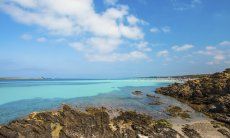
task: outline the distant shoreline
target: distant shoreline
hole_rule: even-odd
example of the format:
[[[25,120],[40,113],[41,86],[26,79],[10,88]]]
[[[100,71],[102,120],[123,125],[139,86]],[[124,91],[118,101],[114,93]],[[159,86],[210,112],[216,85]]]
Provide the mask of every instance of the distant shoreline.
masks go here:
[[[44,77],[38,78],[26,78],[12,77],[0,77],[0,80],[47,80],[52,78],[42,78]]]
[[[35,78],[31,78],[15,77],[0,77],[0,81],[5,80],[127,80],[132,79],[143,80],[147,79],[158,80],[162,80],[177,81],[181,81],[185,82],[185,81],[197,79],[203,76],[209,76],[206,74],[204,75],[194,75],[178,76],[165,76],[161,77],[163,76],[149,77],[138,77],[128,78],[112,79],[91,79],[93,78],[89,79],[75,78],[47,78],[43,77]]]

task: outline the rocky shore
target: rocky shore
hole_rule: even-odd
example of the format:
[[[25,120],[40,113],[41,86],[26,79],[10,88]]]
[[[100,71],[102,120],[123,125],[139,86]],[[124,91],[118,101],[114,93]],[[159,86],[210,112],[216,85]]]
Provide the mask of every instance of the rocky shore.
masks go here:
[[[222,123],[228,127],[230,127],[230,69],[226,69],[225,71],[218,73],[216,73],[206,76],[200,78],[195,80],[190,80],[182,84],[176,83],[172,84],[167,87],[163,87],[156,89],[156,93],[157,93],[173,97],[182,102],[186,103],[196,110],[201,112]]]
[[[164,112],[172,118],[157,120],[146,114],[119,109],[97,108],[89,107],[84,109],[67,105],[63,105],[60,109],[41,112],[34,112],[23,118],[12,121],[5,125],[0,125],[0,138],[57,138],[81,138],[124,138],[181,138],[185,137],[192,138],[230,138],[230,130],[225,127],[230,127],[230,69],[226,69],[225,71],[211,75],[205,76],[195,80],[190,80],[182,84],[177,83],[156,89],[157,94],[151,93],[146,94],[142,91],[138,90],[129,93],[136,99],[147,97],[146,104],[151,107],[162,105],[166,101],[162,101],[162,96],[165,95],[173,97],[182,102],[186,103],[192,107],[192,110],[188,105],[189,109],[181,107],[171,103],[165,107]],[[207,118],[206,116],[200,120],[196,120],[191,112],[195,110],[202,112],[214,119]]]
[[[4,126],[0,126],[0,138],[24,138],[22,137],[31,138],[38,138],[42,137],[47,138],[51,137],[55,138],[59,137],[63,138],[72,137],[94,137],[98,138],[121,137],[128,137],[132,138],[141,137],[143,138],[147,136],[149,137],[164,138],[169,137],[171,138],[182,137],[179,133],[171,128],[171,124],[164,120],[155,120],[151,117],[147,115],[141,114],[131,111],[123,111],[119,112],[117,116],[111,117],[108,112],[106,108],[88,108],[84,111],[81,111],[76,108],[71,107],[65,104],[61,109],[54,111],[50,111],[37,113],[37,112],[32,113],[24,119],[15,120]]]

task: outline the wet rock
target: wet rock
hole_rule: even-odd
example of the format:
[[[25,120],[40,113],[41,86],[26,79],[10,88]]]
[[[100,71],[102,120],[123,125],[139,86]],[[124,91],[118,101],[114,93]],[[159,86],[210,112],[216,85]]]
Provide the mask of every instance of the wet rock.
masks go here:
[[[182,128],[182,132],[187,136],[190,138],[202,138],[200,134],[195,130],[189,127],[191,126],[187,125],[186,126]]]
[[[139,91],[135,91],[133,92],[132,93],[132,94],[138,96],[143,95],[143,92]]]
[[[155,137],[157,138],[168,137],[172,138],[181,137],[181,135],[170,127],[172,125],[165,120],[155,120],[151,117],[147,115],[143,114],[139,114],[135,112],[131,111],[124,111],[120,112],[118,116],[111,119],[105,108],[88,108],[83,112],[67,105],[63,105],[62,109],[56,111],[40,112],[41,113],[34,112],[24,119],[15,120],[4,126],[0,126],[0,138],[17,138],[26,137],[30,138],[43,137],[47,138],[56,137],[66,138],[67,137],[71,138],[80,137],[110,138],[117,137],[129,137],[133,138],[140,137]]]
[[[212,103],[209,107],[209,112],[218,113],[220,113],[224,111],[225,110],[226,110],[224,105],[218,104],[213,104],[212,106]]]
[[[152,98],[161,98],[152,94],[146,94],[147,97]]]
[[[217,130],[228,138],[230,138],[230,132],[229,132],[225,129],[219,129]]]
[[[182,108],[181,108],[177,106],[169,106],[166,110],[166,112],[170,113],[168,114],[174,117],[178,117],[178,116],[182,118],[183,119],[190,118],[190,116],[187,112],[189,111],[183,111]]]
[[[148,104],[150,105],[161,105],[163,103],[161,102],[157,100],[158,101],[153,101]]]

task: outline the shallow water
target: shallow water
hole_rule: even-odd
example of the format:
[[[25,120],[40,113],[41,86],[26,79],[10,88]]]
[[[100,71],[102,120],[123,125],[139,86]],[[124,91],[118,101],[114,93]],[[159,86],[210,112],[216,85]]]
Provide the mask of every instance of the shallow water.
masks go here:
[[[68,98],[83,97],[94,96],[101,93],[106,93],[118,90],[119,87],[132,86],[159,86],[170,83],[170,81],[160,81],[152,80],[130,79],[128,80],[35,80],[30,80],[24,81],[26,80],[16,81],[0,81],[0,105],[3,104],[16,101],[25,99],[40,98]]]
[[[0,81],[0,124],[5,123],[14,119],[22,117],[34,111],[41,111],[53,109],[60,107],[62,103],[66,103],[83,109],[88,106],[96,106],[98,107],[103,106],[109,109],[113,109],[134,110],[148,114],[156,118],[166,118],[170,117],[163,111],[170,105],[173,104],[187,109],[192,111],[192,109],[170,97],[159,95],[154,93],[154,90],[158,87],[165,86],[172,83],[172,81],[147,80],[136,79],[128,80],[53,80],[49,81],[45,80],[39,81]],[[140,90],[143,92],[143,96],[138,96],[132,95],[132,92],[136,90]],[[150,105],[148,104],[154,100],[158,100],[163,103],[160,105]],[[147,92],[153,94],[160,97],[154,99],[146,96]],[[198,117],[202,117],[202,115],[194,112],[191,116]]]

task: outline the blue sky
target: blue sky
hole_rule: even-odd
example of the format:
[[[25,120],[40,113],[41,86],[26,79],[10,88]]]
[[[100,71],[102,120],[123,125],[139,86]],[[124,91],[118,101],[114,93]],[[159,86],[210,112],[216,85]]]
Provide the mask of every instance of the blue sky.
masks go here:
[[[141,76],[164,75],[175,75],[201,73],[209,73],[223,70],[230,66],[230,0],[165,0],[5,0],[1,0],[0,6],[0,76],[5,77],[37,77],[41,76],[48,77],[75,78],[120,78]]]

